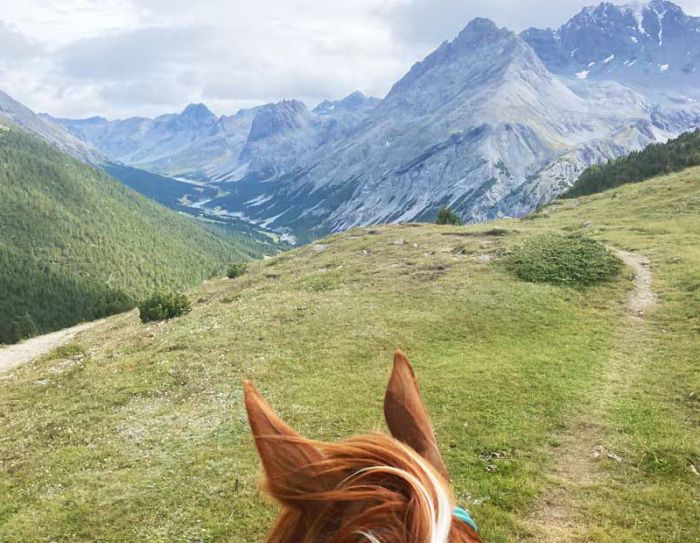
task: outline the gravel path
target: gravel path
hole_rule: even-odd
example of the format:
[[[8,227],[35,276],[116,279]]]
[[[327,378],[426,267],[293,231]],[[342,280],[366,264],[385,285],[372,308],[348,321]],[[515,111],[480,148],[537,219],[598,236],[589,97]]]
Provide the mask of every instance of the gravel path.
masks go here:
[[[77,334],[93,327],[101,321],[93,321],[95,322],[84,323],[71,328],[66,329],[29,339],[17,344],[2,348],[0,348],[0,374],[7,372],[21,365],[29,362],[72,340]]]

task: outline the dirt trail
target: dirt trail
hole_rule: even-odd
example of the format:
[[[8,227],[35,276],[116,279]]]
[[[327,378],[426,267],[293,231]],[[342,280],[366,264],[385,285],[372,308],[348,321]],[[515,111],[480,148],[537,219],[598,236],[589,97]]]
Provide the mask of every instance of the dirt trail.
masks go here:
[[[594,400],[592,406],[583,413],[567,433],[561,436],[559,446],[552,450],[554,465],[551,477],[555,485],[545,493],[528,523],[532,536],[525,540],[541,543],[569,543],[586,541],[586,521],[580,509],[580,494],[600,480],[600,475],[596,463],[606,461],[623,461],[613,452],[605,448],[605,425],[604,418],[611,399],[627,384],[629,371],[633,371],[634,365],[636,341],[645,325],[645,314],[656,302],[656,297],[652,290],[652,274],[649,260],[644,256],[626,251],[616,250],[615,255],[634,271],[634,286],[627,303],[627,323],[621,328],[617,350],[611,357],[592,396]]]
[[[33,360],[70,341],[79,333],[89,329],[97,325],[100,321],[85,323],[66,329],[40,336],[35,337],[18,344],[0,348],[0,374],[4,373]]]
[[[656,296],[651,288],[652,282],[652,273],[650,269],[650,261],[644,256],[629,252],[619,250],[614,252],[626,265],[633,269],[635,275],[634,280],[634,289],[628,302],[628,309],[631,317],[643,318],[646,311],[656,303]]]

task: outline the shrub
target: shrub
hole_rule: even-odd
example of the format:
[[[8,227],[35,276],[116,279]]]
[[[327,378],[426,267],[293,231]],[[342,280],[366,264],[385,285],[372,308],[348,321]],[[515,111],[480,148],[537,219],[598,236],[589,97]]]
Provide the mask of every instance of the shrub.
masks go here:
[[[233,263],[229,268],[227,272],[227,278],[233,279],[238,277],[244,274],[247,270],[247,263]]]
[[[608,251],[603,244],[595,240],[578,235],[564,235],[556,233],[548,233],[535,236],[529,239],[521,246],[510,253],[506,259],[506,267],[522,280],[572,286],[586,286],[607,280],[617,275],[621,267],[620,261]]]
[[[30,338],[39,334],[39,330],[31,315],[29,313],[25,313],[12,322],[12,335],[11,339],[13,343],[21,341],[25,339]]]
[[[495,227],[490,229],[483,232],[483,235],[487,236],[498,237],[505,236],[509,235],[510,231],[506,229],[502,228]]]
[[[159,321],[177,317],[187,313],[192,309],[186,296],[182,294],[172,293],[157,293],[146,300],[139,305],[139,315],[142,322]]]
[[[461,225],[462,222],[458,215],[449,207],[443,207],[439,210],[435,224],[442,225]]]

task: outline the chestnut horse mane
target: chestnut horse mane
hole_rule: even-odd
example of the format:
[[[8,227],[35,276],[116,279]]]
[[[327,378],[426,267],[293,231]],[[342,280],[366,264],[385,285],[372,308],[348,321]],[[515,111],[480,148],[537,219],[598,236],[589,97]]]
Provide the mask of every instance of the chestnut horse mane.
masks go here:
[[[337,443],[318,442],[303,438],[281,420],[251,383],[245,382],[246,408],[258,451],[265,471],[264,489],[283,507],[267,538],[266,543],[461,543],[479,542],[478,534],[466,523],[453,517],[455,502],[449,487],[447,472],[438,451],[431,424],[419,394],[412,368],[403,354],[397,351],[392,375],[385,399],[385,415],[393,437],[377,433],[353,437]]]

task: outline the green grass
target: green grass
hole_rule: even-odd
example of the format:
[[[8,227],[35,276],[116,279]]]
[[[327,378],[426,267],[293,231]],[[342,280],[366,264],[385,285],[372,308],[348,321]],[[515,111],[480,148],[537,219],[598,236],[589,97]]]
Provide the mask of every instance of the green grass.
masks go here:
[[[285,419],[309,437],[332,440],[384,427],[381,405],[394,347],[402,347],[414,362],[461,505],[471,509],[487,542],[502,543],[528,537],[527,519],[548,487],[553,445],[595,399],[592,394],[609,359],[625,351],[641,357],[625,388],[611,401],[604,432],[626,461],[607,467],[605,484],[589,488],[581,497],[590,524],[588,538],[597,541],[696,541],[698,480],[687,463],[699,454],[698,308],[700,257],[700,186],[698,169],[683,173],[583,199],[558,202],[531,220],[468,227],[412,225],[358,229],[266,261],[254,263],[239,280],[211,280],[191,294],[192,313],[165,323],[141,325],[135,313],[116,317],[76,339],[76,349],[21,367],[0,382],[0,541],[192,541],[248,543],[262,541],[276,511],[258,492],[259,467],[243,410],[241,380],[253,379]],[[642,251],[651,257],[661,304],[648,320],[639,346],[631,339],[621,346],[626,321],[624,306],[631,284],[628,271],[608,282],[583,289],[519,281],[505,268],[499,258],[535,233],[549,230],[580,233],[623,248]],[[491,462],[498,467],[492,474],[484,469]]]
[[[609,443],[626,459],[622,464],[610,463],[606,483],[595,488],[585,498],[592,525],[591,540],[609,542],[664,541],[700,541],[700,507],[700,478],[691,471],[691,464],[700,470],[700,369],[697,363],[700,358],[700,196],[700,168],[692,168],[682,172],[580,199],[559,201],[543,210],[539,219],[526,224],[540,223],[537,228],[556,228],[583,232],[609,244],[650,256],[654,273],[654,289],[660,297],[660,304],[648,318],[644,335],[626,338],[622,351],[631,350],[633,371],[627,377],[629,382],[610,407],[607,419]]]

